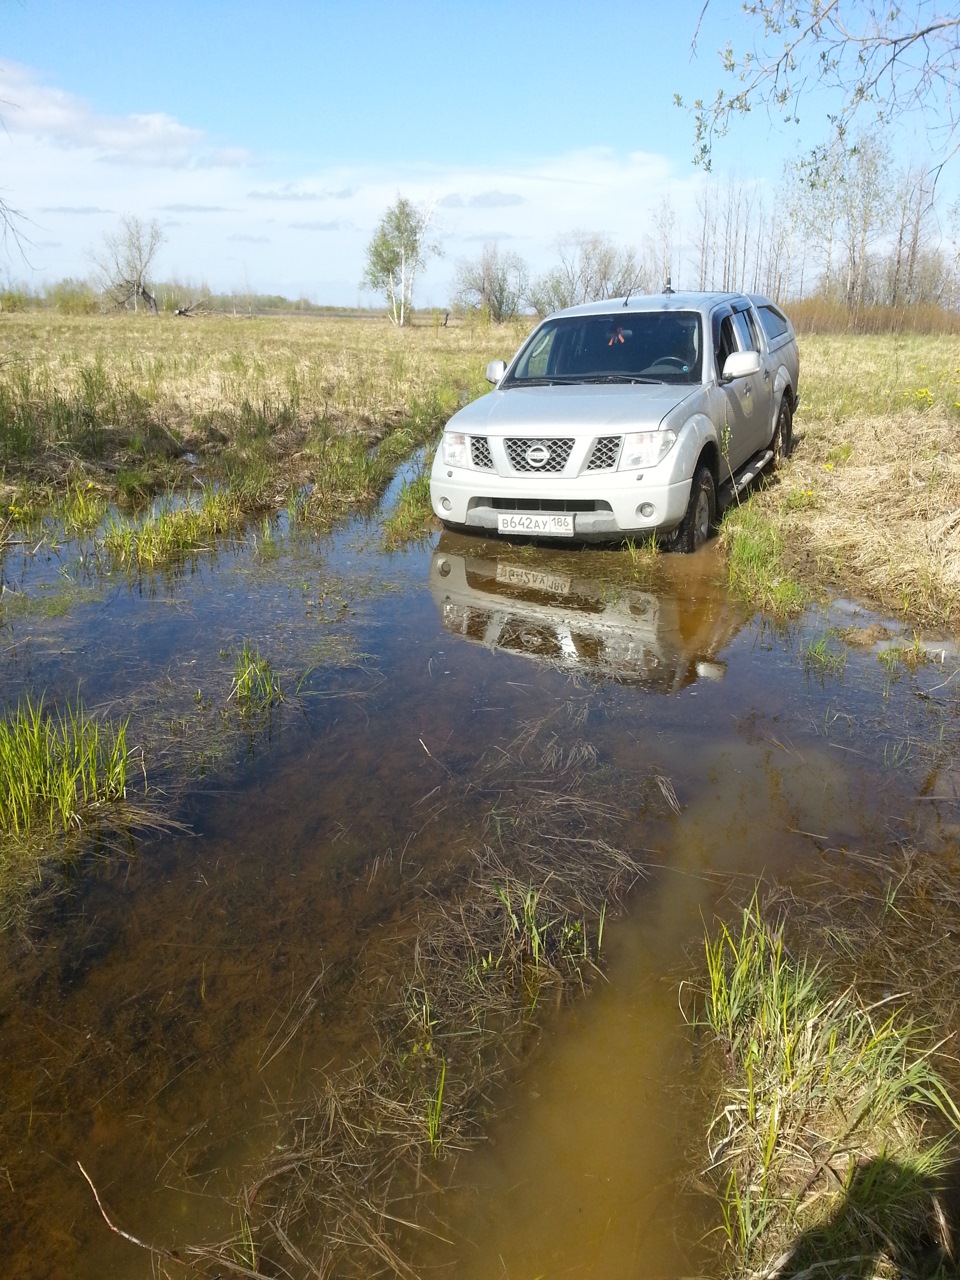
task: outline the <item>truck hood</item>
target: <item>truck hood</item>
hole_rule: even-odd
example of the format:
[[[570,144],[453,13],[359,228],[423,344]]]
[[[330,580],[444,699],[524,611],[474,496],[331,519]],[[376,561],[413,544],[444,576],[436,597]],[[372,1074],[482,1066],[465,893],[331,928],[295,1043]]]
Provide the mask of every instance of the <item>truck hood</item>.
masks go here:
[[[658,428],[666,414],[684,401],[698,396],[704,390],[700,385],[638,384],[579,384],[512,388],[492,391],[461,409],[448,422],[447,429],[474,434],[498,434],[588,431],[592,434]]]

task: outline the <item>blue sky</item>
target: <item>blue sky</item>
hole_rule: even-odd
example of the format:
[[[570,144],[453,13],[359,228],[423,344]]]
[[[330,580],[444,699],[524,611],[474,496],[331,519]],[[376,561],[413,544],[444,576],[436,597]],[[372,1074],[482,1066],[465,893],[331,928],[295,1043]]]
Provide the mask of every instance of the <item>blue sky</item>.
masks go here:
[[[622,244],[642,246],[654,210],[666,197],[675,211],[682,285],[682,241],[691,234],[701,173],[692,165],[692,120],[673,105],[673,94],[711,97],[724,81],[717,50],[746,31],[738,0],[711,0],[694,57],[690,48],[704,1],[579,3],[569,0],[473,4],[378,0],[351,4],[294,0],[0,0],[0,190],[29,219],[25,263],[10,245],[0,252],[0,275],[31,283],[90,274],[90,254],[123,213],[160,221],[166,235],[156,274],[230,290],[278,292],[341,305],[373,300],[359,290],[366,246],[383,211],[400,193],[435,206],[435,226],[445,254],[432,262],[417,291],[418,304],[445,305],[456,260],[476,256],[488,240],[517,252],[538,272],[553,262],[559,237],[576,229],[603,232]],[[819,111],[798,130],[773,124],[760,109],[717,148],[716,169],[774,192],[784,159],[813,144],[822,133]]]

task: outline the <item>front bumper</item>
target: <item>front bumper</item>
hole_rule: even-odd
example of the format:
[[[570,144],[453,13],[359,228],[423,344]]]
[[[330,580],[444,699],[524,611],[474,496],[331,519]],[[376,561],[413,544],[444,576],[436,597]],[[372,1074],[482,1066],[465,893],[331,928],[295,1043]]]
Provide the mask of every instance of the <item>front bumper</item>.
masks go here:
[[[497,533],[499,515],[505,512],[568,512],[574,514],[574,539],[600,541],[673,530],[680,522],[688,506],[691,479],[674,480],[657,474],[661,468],[646,472],[627,472],[567,479],[505,478],[485,472],[451,467],[438,462],[431,475],[431,501],[434,512],[445,525]]]

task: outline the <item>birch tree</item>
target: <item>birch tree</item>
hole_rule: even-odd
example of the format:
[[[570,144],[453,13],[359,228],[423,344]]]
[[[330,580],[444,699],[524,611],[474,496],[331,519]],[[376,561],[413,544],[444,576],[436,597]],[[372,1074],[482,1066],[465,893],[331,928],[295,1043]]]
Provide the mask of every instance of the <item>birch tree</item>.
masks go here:
[[[415,206],[410,200],[398,195],[396,203],[387,210],[367,248],[367,263],[361,283],[386,297],[389,319],[398,327],[408,322],[416,279],[431,254],[440,254],[439,246],[430,242],[429,235],[432,218],[432,206]]]

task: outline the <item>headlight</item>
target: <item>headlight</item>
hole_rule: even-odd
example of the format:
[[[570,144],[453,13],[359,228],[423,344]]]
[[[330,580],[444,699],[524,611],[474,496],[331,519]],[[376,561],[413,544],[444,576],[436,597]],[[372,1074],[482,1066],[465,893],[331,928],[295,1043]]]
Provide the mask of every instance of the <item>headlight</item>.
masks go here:
[[[441,448],[443,465],[458,468],[467,468],[470,464],[470,450],[468,438],[464,433],[454,432],[445,432],[442,437]]]
[[[632,433],[625,436],[619,465],[620,470],[649,468],[657,465],[671,449],[676,440],[676,433],[670,430]]]

